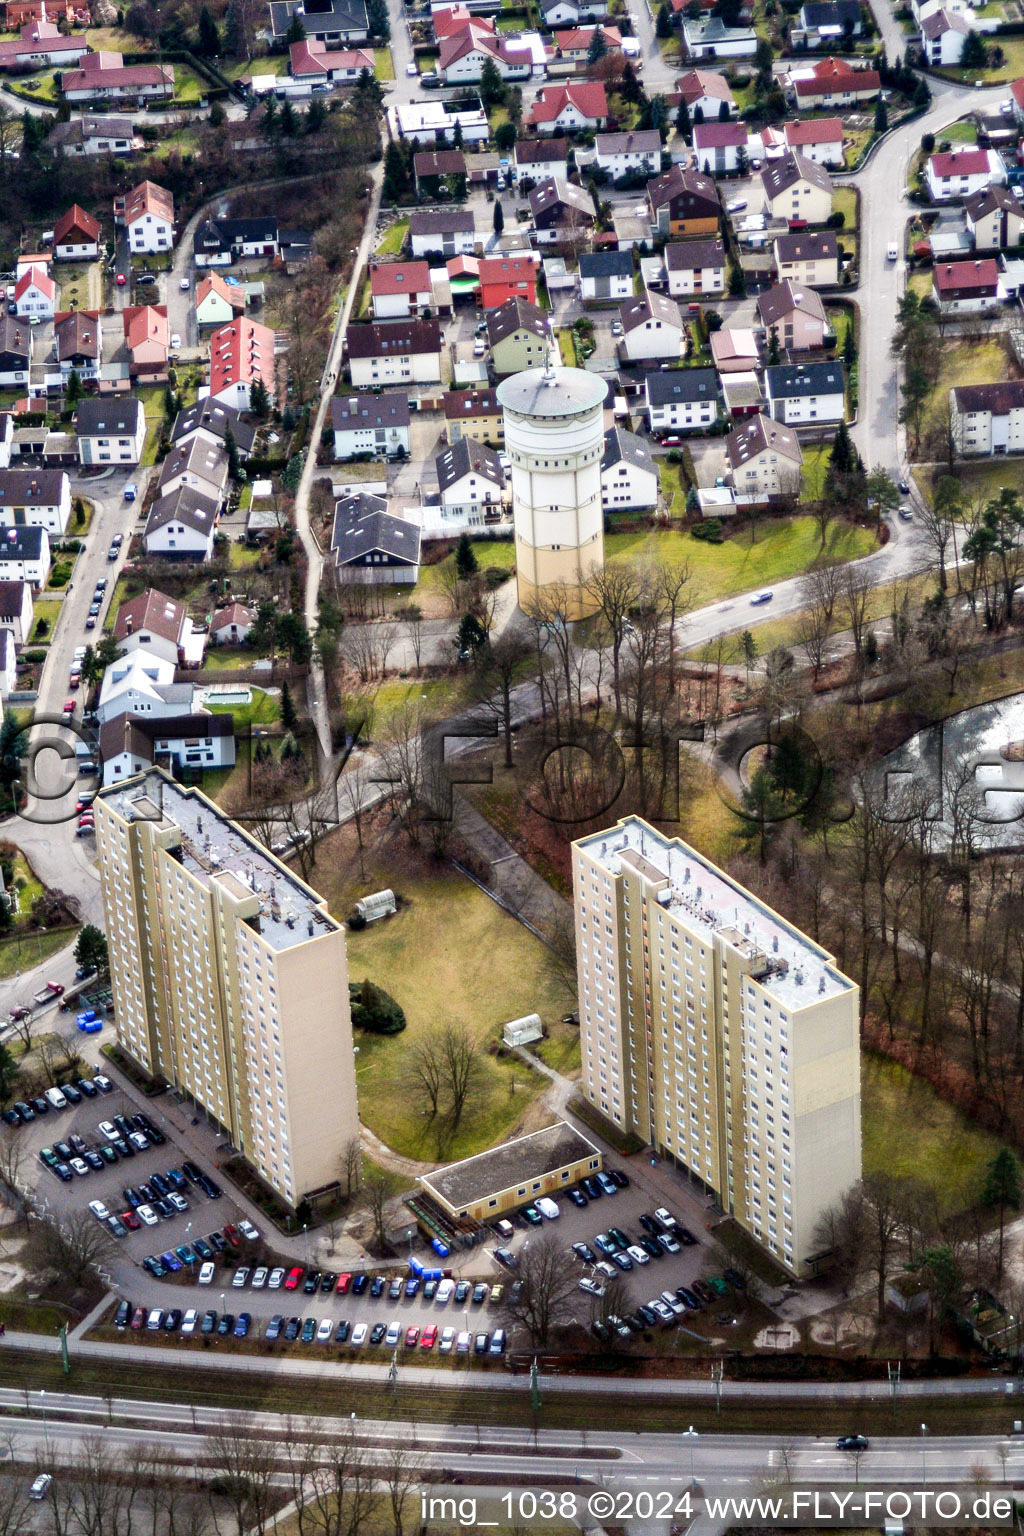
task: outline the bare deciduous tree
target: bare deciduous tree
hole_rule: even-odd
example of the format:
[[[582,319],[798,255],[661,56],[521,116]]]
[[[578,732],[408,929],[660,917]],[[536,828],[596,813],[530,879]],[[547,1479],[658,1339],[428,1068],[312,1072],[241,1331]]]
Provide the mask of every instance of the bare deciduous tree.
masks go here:
[[[568,1319],[577,1283],[576,1271],[566,1263],[563,1244],[552,1232],[542,1232],[521,1251],[518,1278],[520,1285],[513,1301],[512,1288],[506,1293],[505,1306],[508,1315],[527,1330],[532,1344],[540,1349],[546,1346],[554,1328]]]
[[[115,1253],[114,1239],[108,1230],[97,1222],[88,1210],[72,1212],[37,1222],[33,1232],[33,1251],[38,1267],[54,1267],[76,1285],[90,1278],[111,1261]]]
[[[347,1198],[351,1199],[360,1187],[363,1165],[361,1140],[358,1133],[347,1138],[342,1147],[339,1160],[340,1175],[345,1183]]]

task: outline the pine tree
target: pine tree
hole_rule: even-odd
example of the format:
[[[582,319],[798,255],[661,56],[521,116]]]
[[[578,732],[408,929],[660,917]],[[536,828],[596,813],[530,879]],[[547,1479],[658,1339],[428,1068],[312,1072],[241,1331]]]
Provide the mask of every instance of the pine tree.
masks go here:
[[[460,150],[464,144],[464,136],[461,121],[456,118],[453,134],[453,147]]]
[[[767,361],[770,366],[774,366],[779,364],[781,360],[781,353],[778,335],[777,327],[772,326],[769,336],[769,343]]]
[[[848,371],[855,364],[857,353],[854,324],[853,319],[849,318],[844,332],[843,351],[843,359]]]
[[[844,474],[848,473],[856,467],[856,456],[845,421],[841,421],[837,429],[829,458],[830,473]]]
[[[15,796],[13,787],[21,772],[21,754],[26,744],[26,738],[22,727],[14,713],[9,709],[5,709],[0,724],[0,783],[7,791],[11,804],[15,804]]]
[[[368,0],[367,9],[367,15],[368,29],[371,37],[385,42],[389,40],[391,35],[391,27],[386,0]]]
[[[240,460],[236,439],[230,425],[227,425],[223,441],[224,450],[228,461],[230,479],[235,482],[239,480],[241,471]]]
[[[1016,1209],[1020,1208],[1022,1192],[1020,1167],[1012,1151],[1004,1146],[987,1165],[986,1179],[982,1195],[983,1205],[999,1208],[999,1243],[997,1267],[997,1275],[1002,1276],[1005,1211],[1007,1206]]]
[[[675,121],[676,128],[681,137],[688,143],[692,133],[692,127],[688,105],[684,99],[680,102]]]
[[[885,104],[880,96],[876,106],[874,117],[874,132],[880,135],[888,130],[888,116]]]
[[[643,94],[632,63],[627,61],[622,73],[620,81],[620,93],[625,101],[634,105],[640,102]]]
[[[502,205],[500,200],[496,200],[494,207],[493,218],[493,229],[496,237],[501,237],[504,227],[504,217]]]
[[[250,385],[250,411],[261,421],[267,417],[270,407],[270,402],[267,389],[261,377],[257,375]]]
[[[479,88],[479,93],[484,106],[488,107],[501,104],[505,98],[505,84],[495,64],[492,59],[486,58],[481,69]]]
[[[672,33],[672,26],[671,13],[666,0],[662,0],[657,13],[655,30],[657,38],[663,40],[670,38]]]
[[[473,576],[478,571],[478,562],[467,533],[464,532],[460,537],[455,554],[455,561],[457,573],[461,579],[466,580]]]
[[[294,732],[298,722],[298,717],[287,680],[283,680],[280,698],[280,716],[282,724],[287,732]]]
[[[65,405],[73,408],[81,398],[83,393],[82,381],[77,369],[72,368],[68,376],[65,388]]]
[[[220,35],[216,24],[208,8],[204,5],[200,13],[198,27],[198,52],[202,57],[213,58],[219,56],[221,45]]]
[[[608,52],[607,46],[601,26],[597,24],[594,28],[587,53],[587,63],[592,66],[598,63]]]
[[[316,97],[311,100],[305,115],[305,123],[306,133],[310,135],[320,131],[327,122],[328,114],[326,106],[320,97]]]
[[[290,99],[286,98],[281,107],[279,116],[280,130],[285,137],[296,137],[299,126],[295,110]]]
[[[407,166],[404,154],[396,141],[392,140],[388,145],[385,155],[382,194],[386,202],[398,202],[405,194],[408,184]]]
[[[284,40],[287,45],[305,40],[307,33],[301,15],[294,13],[291,18]]]

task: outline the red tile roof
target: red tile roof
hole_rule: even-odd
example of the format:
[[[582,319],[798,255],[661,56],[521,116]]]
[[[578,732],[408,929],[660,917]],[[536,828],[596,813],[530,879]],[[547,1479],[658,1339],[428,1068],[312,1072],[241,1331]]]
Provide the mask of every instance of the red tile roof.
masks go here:
[[[965,149],[958,152],[954,151],[934,154],[930,157],[929,166],[935,176],[942,178],[959,175],[987,174],[989,170],[989,158],[988,151],[984,149]]]
[[[371,292],[373,296],[429,294],[431,289],[429,267],[427,261],[372,263],[370,270]]]
[[[225,389],[239,382],[250,384],[257,377],[261,378],[271,397],[275,394],[274,332],[264,325],[245,318],[239,318],[219,328],[212,336],[210,346],[210,395],[216,396]]]
[[[98,221],[82,209],[79,205],[75,204],[60,219],[55,226],[53,233],[53,242],[55,247],[66,243],[69,235],[73,233],[80,237],[73,243],[97,242],[101,232],[101,227]]]
[[[994,258],[965,261],[935,265],[933,276],[936,289],[940,292],[951,290],[978,289],[995,289],[998,283],[998,265]]]
[[[836,116],[821,119],[793,122],[788,122],[783,125],[786,141],[792,147],[823,143],[843,142],[843,129],[842,120]]]
[[[31,285],[35,285],[41,293],[52,301],[55,299],[56,291],[54,282],[43,269],[36,267],[29,267],[23,272],[16,285],[15,292],[15,300],[20,299]]]
[[[609,113],[604,84],[599,81],[544,88],[540,93],[528,115],[527,121],[532,123],[553,122],[568,105],[574,106],[582,116],[594,120],[605,119]]]

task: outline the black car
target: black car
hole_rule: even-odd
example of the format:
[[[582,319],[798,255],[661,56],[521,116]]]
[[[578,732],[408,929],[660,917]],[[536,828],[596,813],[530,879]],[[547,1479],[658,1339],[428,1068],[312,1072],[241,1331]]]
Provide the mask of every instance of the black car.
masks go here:
[[[653,1327],[658,1325],[660,1321],[658,1315],[653,1308],[646,1304],[640,1304],[637,1308],[638,1313],[648,1327]]]
[[[388,1297],[392,1300],[396,1300],[402,1296],[404,1288],[403,1280],[399,1277],[394,1277],[391,1281],[388,1290]]]
[[[86,1148],[80,1155],[90,1168],[96,1171],[102,1171],[105,1165],[103,1159],[98,1152],[90,1148]]]
[[[652,1237],[656,1238],[661,1230],[661,1226],[650,1214],[644,1213],[638,1218],[639,1224],[644,1230],[648,1234]]]
[[[201,1238],[196,1238],[193,1243],[193,1247],[196,1253],[202,1260],[207,1261],[213,1259],[214,1255],[213,1251],[208,1242]]]
[[[494,1259],[505,1268],[511,1271],[517,1268],[519,1261],[515,1254],[509,1249],[500,1247],[494,1250]]]
[[[724,1278],[730,1282],[736,1289],[741,1291],[746,1289],[746,1282],[742,1274],[736,1269],[730,1266],[724,1270]]]
[[[227,1245],[226,1240],[220,1231],[209,1233],[205,1241],[211,1249],[218,1253],[225,1252]]]
[[[291,1342],[297,1339],[302,1326],[302,1320],[297,1317],[292,1317],[287,1322],[284,1335],[286,1340]]]
[[[676,1222],[673,1234],[682,1244],[689,1246],[694,1245],[699,1241],[689,1228]]]
[[[164,1220],[172,1220],[177,1213],[167,1200],[162,1197],[153,1200],[152,1204],[159,1217]]]
[[[597,1262],[597,1256],[593,1249],[585,1242],[580,1241],[572,1244],[572,1250],[576,1257],[585,1263],[593,1265]]]
[[[171,1192],[171,1187],[168,1181],[159,1173],[153,1173],[150,1177],[148,1181],[153,1189],[161,1196],[165,1196]]]
[[[142,1262],[144,1268],[156,1278],[162,1278],[166,1272],[164,1267],[159,1260],[152,1256],[147,1256]]]
[[[351,1331],[349,1322],[343,1319],[338,1322],[335,1334],[335,1341],[341,1343],[347,1341]]]
[[[222,1189],[214,1180],[204,1175],[200,1181],[200,1185],[207,1197],[212,1200],[219,1199],[222,1194]]]
[[[185,1161],[182,1166],[185,1175],[194,1183],[199,1183],[203,1176],[201,1169],[193,1161]]]
[[[111,1143],[120,1157],[124,1159],[132,1158],[135,1154],[135,1150],[127,1140],[123,1138],[118,1138]]]
[[[145,1134],[152,1145],[157,1146],[162,1145],[166,1143],[166,1135],[156,1127],[150,1124],[143,1128]]]
[[[226,1313],[221,1316],[217,1329],[218,1336],[228,1336],[233,1330],[235,1323],[235,1316],[230,1313]]]
[[[172,1332],[179,1329],[182,1321],[182,1310],[178,1308],[172,1308],[165,1314],[162,1326],[165,1331]]]
[[[103,1161],[110,1165],[116,1165],[118,1159],[118,1155],[113,1145],[106,1143],[102,1143],[96,1149],[99,1155]]]
[[[132,1303],[126,1300],[121,1300],[116,1310],[114,1320],[115,1325],[118,1329],[123,1330],[127,1328],[133,1313]]]
[[[132,1209],[136,1209],[139,1205],[145,1203],[138,1191],[133,1186],[125,1186],[122,1192],[124,1198],[128,1204]]]
[[[113,1123],[124,1137],[129,1137],[134,1127],[128,1119],[122,1114],[115,1114],[113,1117]]]
[[[610,1342],[612,1338],[612,1334],[610,1328],[603,1322],[599,1319],[595,1319],[591,1326],[591,1332],[600,1342],[606,1344]]]
[[[370,1345],[379,1345],[384,1338],[387,1331],[387,1325],[381,1321],[373,1325],[370,1335]]]
[[[60,1090],[68,1102],[74,1105],[80,1105],[82,1102],[82,1094],[70,1083],[60,1084]]]
[[[48,1113],[50,1109],[49,1103],[45,1098],[39,1097],[34,1097],[29,1101],[38,1116],[42,1116]]]
[[[77,1088],[85,1097],[90,1099],[98,1097],[99,1090],[91,1080],[87,1079],[78,1079],[76,1085]]]
[[[58,1141],[54,1143],[54,1151],[63,1161],[69,1161],[75,1153],[69,1144],[64,1141]]]
[[[0,1114],[0,1119],[6,1124],[10,1126],[18,1126],[21,1122],[20,1114],[13,1108],[6,1108]]]
[[[72,1178],[71,1170],[63,1163],[58,1163],[51,1168],[52,1173],[62,1182],[70,1182]]]
[[[676,1289],[676,1296],[691,1310],[698,1311],[702,1309],[702,1304],[697,1294],[685,1286],[681,1286]]]
[[[584,1208],[588,1202],[586,1197],[582,1190],[577,1188],[573,1188],[566,1191],[568,1198],[573,1204],[579,1208]]]
[[[663,1251],[660,1245],[649,1236],[645,1235],[639,1239],[639,1246],[653,1259],[663,1257]]]
[[[354,1277],[351,1288],[353,1295],[361,1295],[366,1291],[369,1284],[369,1277],[364,1273],[360,1273]]]
[[[590,1201],[600,1198],[603,1194],[603,1191],[595,1179],[588,1176],[581,1181],[581,1187]]]
[[[14,1108],[23,1123],[30,1123],[36,1119],[35,1111],[28,1104],[23,1101],[16,1101]]]
[[[320,1288],[323,1293],[329,1293],[333,1291],[337,1283],[339,1277],[338,1273],[329,1271],[323,1274],[320,1280]]]
[[[378,1298],[383,1294],[385,1283],[383,1276],[375,1275],[372,1280],[370,1286],[370,1294],[372,1298]]]
[[[309,1296],[318,1290],[321,1281],[322,1275],[320,1271],[312,1270],[307,1275],[303,1284],[303,1292]]]
[[[708,1304],[712,1304],[715,1300],[715,1293],[707,1282],[701,1279],[698,1279],[692,1282],[692,1288],[702,1301]]]
[[[836,1448],[842,1450],[858,1452],[868,1451],[869,1447],[869,1439],[861,1434],[854,1434],[837,1437]]]
[[[621,1189],[629,1187],[630,1181],[627,1175],[622,1171],[618,1169],[608,1169],[608,1174],[617,1187]]]
[[[633,1312],[624,1316],[623,1320],[630,1331],[634,1333],[642,1333],[646,1325],[644,1319],[637,1312]]]

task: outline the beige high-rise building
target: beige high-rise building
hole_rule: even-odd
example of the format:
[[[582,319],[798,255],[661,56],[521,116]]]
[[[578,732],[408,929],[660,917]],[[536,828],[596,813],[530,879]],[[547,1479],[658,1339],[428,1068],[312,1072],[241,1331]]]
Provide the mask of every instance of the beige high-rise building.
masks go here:
[[[290,1205],[338,1180],[340,1148],[358,1129],[345,937],[321,898],[199,791],[184,788],[159,769],[153,769],[98,794],[96,827],[116,1021],[121,1046],[150,1074],[160,1073],[217,1121],[256,1171]]]
[[[861,1139],[858,987],[836,968],[828,953],[681,840],[668,838],[636,816],[581,840],[572,846],[584,1095],[605,1115],[683,1169],[787,1269],[805,1274],[819,1216],[861,1176]]]

